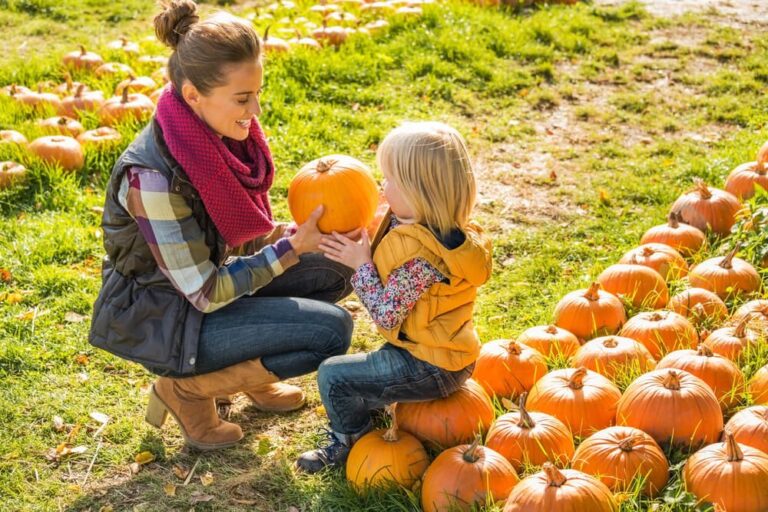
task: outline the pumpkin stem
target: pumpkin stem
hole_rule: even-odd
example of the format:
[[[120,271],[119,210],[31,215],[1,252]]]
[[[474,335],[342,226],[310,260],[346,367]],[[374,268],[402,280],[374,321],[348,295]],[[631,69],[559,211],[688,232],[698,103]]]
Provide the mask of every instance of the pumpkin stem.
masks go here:
[[[649,320],[656,322],[658,322],[664,319],[666,317],[657,311],[650,313]]]
[[[121,100],[121,104],[125,104],[129,102],[128,93],[129,95],[128,87],[124,87],[122,93]]]
[[[695,318],[705,318],[706,314],[706,311],[702,303],[696,303],[690,310],[690,311],[694,317]]]
[[[631,256],[629,263],[629,264],[636,265],[640,264],[638,260],[638,257],[636,253],[633,253]]]
[[[85,86],[84,84],[80,84],[77,89],[74,96],[76,98],[81,98],[84,91]]]
[[[599,294],[600,284],[597,282],[593,282],[584,294],[584,297],[591,301],[597,301],[599,298]]]
[[[522,347],[514,340],[510,340],[507,346],[508,353],[511,355],[520,355],[522,352]]]
[[[719,264],[720,267],[724,269],[732,269],[732,261],[736,254],[740,250],[741,244],[737,242],[734,247],[723,259]]]
[[[321,159],[316,166],[316,171],[320,173],[326,172],[332,168],[337,162],[336,160],[326,159]]]
[[[728,430],[724,432],[726,439],[725,441],[726,445],[726,451],[727,457],[729,462],[734,462],[743,460],[744,456],[742,451],[739,445],[736,441],[732,432]]]
[[[639,434],[634,434],[622,440],[618,445],[621,450],[625,452],[630,452],[634,450],[634,445],[638,443],[643,440],[643,436]]]
[[[557,334],[558,331],[556,326],[551,324],[545,330],[548,334],[552,334],[553,335]]]
[[[83,56],[87,54],[87,51],[84,45],[80,44],[79,47],[81,52],[81,56]]]
[[[264,39],[263,37],[265,44],[268,39],[268,34],[271,27],[271,25],[268,25],[265,30],[264,35]]]
[[[712,357],[715,355],[714,354],[710,347],[707,346],[702,343],[700,343],[697,348],[697,355],[702,356],[708,357]]]
[[[475,438],[473,442],[467,450],[463,454],[463,460],[469,463],[474,463],[481,457],[476,453],[480,442],[480,435],[478,434]]]
[[[754,313],[750,312],[745,315],[741,318],[737,324],[734,329],[734,336],[741,339],[745,337],[746,333],[746,328],[749,322],[752,318]]]
[[[560,487],[565,484],[567,480],[566,476],[551,463],[549,462],[545,462],[542,467],[548,481],[548,485],[554,487]]]
[[[568,386],[572,389],[577,390],[583,388],[583,380],[587,373],[587,368],[583,367],[580,367],[574,371],[569,379]]]
[[[390,416],[391,420],[391,426],[387,430],[382,436],[383,439],[388,442],[395,442],[399,440],[398,432],[398,428],[396,414],[396,403],[385,406],[386,413]]]
[[[521,428],[528,429],[534,428],[536,424],[534,420],[530,415],[526,409],[525,405],[527,398],[528,393],[526,391],[520,395],[519,404],[520,419],[517,426]]]
[[[61,116],[57,121],[57,124],[60,126],[65,126],[68,122],[69,120],[70,119],[65,116]]]
[[[645,246],[643,249],[642,254],[643,256],[648,257],[652,255],[656,252],[652,247]]]
[[[700,178],[696,178],[695,181],[696,191],[700,194],[701,198],[706,200],[711,198],[712,194],[704,181]]]
[[[670,369],[663,383],[664,387],[670,390],[681,390],[681,384],[678,372]]]
[[[668,226],[671,228],[675,229],[679,227],[679,222],[677,217],[677,213],[673,211],[671,211],[668,216]]]
[[[610,338],[604,340],[602,344],[603,344],[604,347],[609,348],[616,348],[618,345],[618,343],[614,337],[608,337]]]

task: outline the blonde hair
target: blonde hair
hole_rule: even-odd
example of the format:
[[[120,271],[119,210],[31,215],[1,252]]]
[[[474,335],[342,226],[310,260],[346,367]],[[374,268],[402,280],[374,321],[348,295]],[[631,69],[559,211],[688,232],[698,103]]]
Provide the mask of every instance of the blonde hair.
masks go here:
[[[454,228],[465,229],[476,200],[476,186],[473,170],[464,138],[453,128],[441,122],[408,122],[392,130],[380,144],[377,154],[377,162],[380,169],[385,170],[401,191],[403,198],[414,213],[416,222],[427,225],[441,236],[446,236]]]
[[[257,34],[249,22],[224,12],[219,12],[201,22],[199,18],[196,3],[190,0],[161,0],[163,10],[154,18],[155,32],[158,39],[174,50],[168,62],[168,71],[170,79],[176,91],[180,92],[184,81],[189,80],[204,96],[212,89],[226,84],[225,66],[258,60],[261,54],[261,44]]]

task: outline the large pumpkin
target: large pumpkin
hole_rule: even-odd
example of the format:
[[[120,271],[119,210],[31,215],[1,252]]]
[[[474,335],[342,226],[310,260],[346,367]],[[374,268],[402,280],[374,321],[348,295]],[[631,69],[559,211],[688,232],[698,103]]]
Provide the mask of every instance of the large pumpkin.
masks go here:
[[[442,512],[448,510],[456,510],[469,511],[471,507],[484,504],[488,501],[492,503],[506,499],[512,489],[519,482],[519,478],[511,464],[503,457],[492,449],[478,445],[479,437],[470,445],[460,445],[444,451],[433,461],[424,475],[421,491],[421,501],[423,510],[427,512]]]
[[[572,333],[555,325],[549,325],[547,326],[535,326],[527,329],[517,337],[517,341],[526,345],[538,351],[548,358],[563,357],[569,357],[575,353],[580,346],[578,338]]]
[[[359,492],[371,487],[401,486],[409,490],[419,480],[429,465],[429,457],[420,441],[413,435],[398,430],[394,407],[390,407],[392,422],[390,429],[380,429],[366,434],[353,445],[346,463],[346,478]]]
[[[758,161],[749,162],[742,164],[734,168],[726,179],[725,186],[725,190],[729,192],[739,199],[743,201],[754,196],[756,186],[760,187],[764,190],[768,190],[768,169],[765,161],[757,160]]]
[[[29,146],[29,150],[41,159],[47,163],[61,166],[65,170],[76,170],[81,168],[84,164],[84,156],[81,145],[76,139],[66,136],[46,136],[35,139]]]
[[[739,367],[730,360],[718,354],[713,353],[711,349],[702,344],[695,350],[680,350],[669,353],[657,364],[657,369],[674,368],[686,371],[698,377],[708,384],[721,404],[723,410],[728,410],[739,403],[744,387],[744,377]]]
[[[731,432],[725,432],[725,442],[708,445],[692,455],[686,462],[683,475],[687,491],[693,493],[698,499],[718,505],[728,512],[765,512],[768,508],[768,455],[755,448],[737,443]]]
[[[732,417],[725,426],[725,430],[732,433],[736,441],[742,444],[754,447],[768,454],[768,406],[757,405],[741,410]]]
[[[542,471],[524,479],[512,490],[502,512],[617,512],[619,508],[609,488],[604,484],[590,475],[574,469],[568,469],[558,470],[553,464],[545,463]]]
[[[641,493],[652,497],[656,496],[668,481],[669,466],[666,457],[654,439],[646,433],[636,428],[624,426],[614,426],[602,430],[582,441],[574,455],[572,464],[573,468],[598,478],[614,492],[631,490],[635,479],[644,479]]]
[[[664,369],[653,371],[640,376],[627,387],[618,404],[616,416],[618,425],[632,426],[648,433],[659,443],[687,446],[697,446],[715,441],[719,437],[723,427],[723,416],[717,399],[708,385],[702,380],[687,372],[681,370]]]
[[[678,251],[668,245],[657,243],[650,243],[639,246],[625,253],[618,263],[627,264],[642,265],[650,268],[658,272],[665,281],[669,281],[679,279],[686,276],[688,272],[688,265]]]
[[[486,446],[496,451],[506,458],[518,472],[523,470],[526,465],[538,466],[548,461],[563,466],[570,461],[574,453],[574,445],[571,432],[563,422],[551,415],[540,412],[529,412],[526,408],[527,392],[520,396],[519,409],[505,414],[496,419],[486,437]]]
[[[656,362],[646,348],[639,342],[629,338],[620,336],[606,336],[593,339],[581,346],[572,359],[572,367],[584,367],[615,381],[618,375],[633,372],[643,373],[654,368]]]
[[[484,433],[493,422],[494,412],[490,399],[482,387],[472,379],[468,379],[456,392],[446,398],[423,402],[398,403],[396,409],[400,428],[414,435],[422,441],[431,443],[443,448],[469,442],[479,433]]]
[[[114,126],[122,122],[143,119],[151,115],[155,108],[154,103],[145,95],[138,93],[129,94],[128,88],[124,88],[120,96],[113,97],[106,101],[101,107],[98,112],[100,121],[103,125],[110,126]]]
[[[74,51],[66,54],[62,59],[64,66],[71,67],[77,69],[86,69],[93,70],[103,63],[102,57],[96,53],[87,51],[83,45],[79,46],[79,51]]]
[[[706,236],[701,230],[693,226],[681,222],[677,213],[673,211],[668,215],[668,223],[652,227],[645,233],[641,239],[641,244],[658,243],[667,245],[677,250],[684,256],[690,256],[700,250],[706,244]]]
[[[635,307],[643,307],[655,309],[663,308],[669,300],[669,293],[667,285],[659,273],[643,265],[616,264],[608,267],[597,278],[603,289],[621,298],[628,300]]]
[[[294,177],[289,187],[288,196],[288,204],[292,215],[297,224],[302,224],[319,205],[324,205],[324,211],[318,223],[318,228],[325,233],[335,232],[344,233],[362,227],[366,227],[372,220],[378,206],[378,194],[377,187],[370,170],[365,164],[351,157],[343,155],[331,155],[308,162]]]
[[[724,257],[717,257],[706,260],[691,269],[688,277],[691,286],[706,289],[716,294],[721,298],[725,299],[730,296],[736,296],[757,291],[760,287],[761,281],[759,274],[751,264],[740,258],[734,256],[739,249],[738,245]]]
[[[669,308],[673,311],[691,320],[694,324],[711,323],[717,324],[728,317],[728,309],[722,299],[712,292],[703,288],[690,288],[677,294],[670,299]]]
[[[569,368],[552,371],[539,380],[530,391],[527,401],[529,410],[543,412],[556,417],[568,426],[575,435],[584,436],[612,425],[614,421],[617,403],[621,397],[621,392],[611,381],[599,374],[584,368]]]
[[[724,327],[714,331],[704,340],[704,344],[714,352],[734,361],[743,357],[743,353],[757,346],[761,339],[761,335],[756,331],[748,327],[750,316],[745,316],[734,326]]]
[[[510,340],[496,340],[484,344],[476,361],[472,378],[483,387],[490,396],[514,398],[524,392],[529,391],[536,381],[547,373],[546,359],[541,353],[523,344]]]
[[[752,300],[741,305],[733,314],[731,320],[734,322],[738,322],[748,314],[750,318],[750,326],[753,326],[763,333],[768,334],[768,300],[760,299]]]
[[[63,99],[59,107],[59,114],[63,116],[74,117],[78,116],[81,111],[94,111],[99,109],[105,102],[102,91],[87,91],[84,84],[80,84],[74,94]]]
[[[698,343],[698,334],[691,322],[682,315],[669,311],[660,310],[651,312],[641,312],[629,319],[619,332],[620,336],[633,339],[643,344],[648,350],[654,359],[658,359],[668,352],[674,350],[693,347]]]
[[[615,295],[600,289],[600,283],[593,283],[589,288],[568,293],[557,304],[554,313],[554,324],[572,333],[579,338],[590,339],[596,336],[615,334],[626,320],[626,314],[622,303]]]
[[[749,381],[748,389],[754,404],[764,404],[768,405],[768,364],[758,370]]]
[[[735,222],[735,217],[741,206],[737,198],[728,192],[707,186],[702,180],[698,179],[695,182],[695,188],[679,197],[673,204],[671,210],[678,213],[682,221],[704,231],[710,230],[720,236],[727,236]]]

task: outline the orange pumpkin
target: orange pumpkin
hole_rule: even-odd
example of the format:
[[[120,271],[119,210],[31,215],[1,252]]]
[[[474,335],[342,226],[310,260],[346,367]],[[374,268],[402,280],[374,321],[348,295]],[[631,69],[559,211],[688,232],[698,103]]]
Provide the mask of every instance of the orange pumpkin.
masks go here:
[[[598,276],[597,280],[605,290],[621,298],[625,298],[635,307],[649,307],[655,309],[663,308],[669,300],[669,293],[666,283],[659,273],[647,267],[639,265],[616,264],[608,267]]]
[[[758,370],[749,381],[749,385],[748,388],[754,404],[764,404],[768,405],[768,364]]]
[[[525,465],[538,466],[548,461],[563,466],[570,461],[574,453],[574,445],[571,432],[565,424],[553,416],[545,413],[527,411],[525,403],[527,396],[527,392],[520,395],[519,409],[505,414],[497,418],[489,430],[486,439],[486,446],[496,451],[507,459],[518,472],[524,469]]]
[[[104,103],[98,112],[100,122],[104,125],[109,126],[113,126],[121,122],[138,119],[141,120],[151,115],[154,110],[155,106],[149,98],[142,94],[138,93],[129,94],[128,89],[124,88],[121,96],[116,96],[111,98]]]
[[[597,477],[614,492],[631,490],[634,479],[643,479],[642,493],[651,497],[657,496],[668,480],[669,465],[663,452],[654,439],[646,433],[636,428],[624,426],[613,426],[597,432],[583,441],[575,452],[572,464],[572,468]]]
[[[528,394],[527,402],[529,410],[543,412],[556,417],[568,426],[575,436],[584,436],[612,425],[614,421],[617,404],[622,395],[619,389],[606,377],[582,367],[577,369],[570,368],[551,371],[537,382]]]
[[[396,409],[400,428],[414,435],[422,441],[442,447],[448,447],[467,442],[473,439],[477,433],[484,433],[493,422],[494,412],[490,399],[481,386],[472,379],[468,379],[459,389],[447,398],[422,402],[398,403]]]
[[[98,54],[87,51],[83,45],[79,45],[80,50],[67,53],[62,59],[65,66],[77,69],[87,69],[92,70],[103,64],[103,59]]]
[[[758,344],[761,338],[760,334],[752,329],[748,328],[751,316],[745,316],[734,326],[720,328],[714,331],[704,340],[704,344],[714,352],[734,361],[742,357],[744,350],[750,350]]]
[[[77,89],[74,95],[67,97],[63,99],[59,108],[59,114],[63,116],[74,117],[78,115],[80,111],[94,111],[99,109],[103,104],[105,100],[101,91],[86,91],[85,86],[81,84]]]
[[[0,145],[5,144],[11,144],[26,145],[28,142],[25,136],[19,132],[14,130],[0,130]]]
[[[768,406],[757,405],[743,409],[735,414],[728,422],[725,427],[725,430],[731,432],[738,443],[756,448],[768,454]]]
[[[740,210],[741,206],[737,198],[728,192],[708,186],[700,179],[695,179],[695,188],[679,197],[673,204],[671,209],[679,214],[682,221],[704,231],[710,230],[720,236],[727,236],[735,222],[736,213]]]
[[[134,74],[134,70],[128,65],[116,62],[107,62],[96,68],[94,72],[96,76],[101,78],[119,76],[129,76]]]
[[[331,155],[311,161],[300,170],[293,179],[288,189],[288,204],[292,215],[297,224],[302,224],[319,205],[324,205],[324,211],[318,223],[318,228],[326,234],[334,231],[342,233],[366,226],[371,222],[378,206],[378,194],[377,187],[370,170],[365,164],[351,157],[343,155]]]
[[[685,371],[669,369],[662,369],[643,374],[630,384],[619,401],[616,416],[618,425],[632,426],[644,431],[653,437],[658,443],[697,447],[702,444],[710,443],[718,439],[723,427],[723,416],[717,399],[708,385],[701,379]]]
[[[59,96],[53,93],[45,92],[39,87],[37,92],[32,91],[19,93],[13,96],[15,100],[22,104],[32,108],[38,111],[49,108],[55,111],[59,111],[61,104],[61,100]]]
[[[65,170],[76,170],[81,168],[84,164],[84,157],[81,145],[76,139],[66,136],[56,135],[58,136],[46,136],[35,139],[29,146],[29,150],[34,154],[47,163],[61,166]]]
[[[612,335],[593,339],[581,346],[572,359],[571,364],[575,367],[583,367],[596,372],[614,381],[618,375],[633,371],[643,373],[654,368],[656,362],[646,348],[639,342],[629,338]]]
[[[582,289],[569,293],[560,300],[556,306],[554,313],[554,324],[572,333],[579,338],[588,339],[598,336],[616,333],[626,320],[626,316],[623,305],[615,295],[600,289],[600,283],[594,283],[587,289]]]
[[[553,464],[545,463],[541,472],[531,475],[520,482],[511,492],[504,507],[503,512],[528,512],[535,511],[558,512],[618,512],[619,508],[612,493],[607,486],[595,478],[575,469],[568,469],[558,470]]]
[[[87,131],[77,137],[78,141],[85,146],[90,145],[97,147],[102,147],[114,144],[121,140],[121,136],[119,132],[113,128],[109,127],[101,127],[96,129]]]
[[[322,27],[313,31],[313,37],[317,40],[337,47],[344,43],[348,37],[349,33],[344,27],[336,26],[326,26],[325,21]]]
[[[668,219],[668,223],[652,227],[646,232],[641,239],[641,244],[658,243],[667,245],[677,250],[684,256],[691,256],[700,250],[706,244],[706,236],[701,230],[688,224],[681,223],[678,214],[674,212],[670,212]]]
[[[709,385],[722,406],[723,410],[727,410],[737,405],[744,387],[744,377],[740,369],[730,360],[713,352],[710,348],[702,344],[695,350],[680,350],[669,353],[657,364],[657,369],[674,368],[686,371],[698,377]]]
[[[4,189],[10,187],[13,183],[23,180],[26,174],[26,168],[21,164],[11,161],[2,161],[0,164],[0,189]]]
[[[750,317],[750,326],[754,326],[758,330],[764,333],[768,333],[768,300],[759,299],[757,300],[753,300],[745,303],[736,310],[731,319],[733,322],[737,322],[749,314]]]
[[[71,137],[77,137],[84,132],[83,125],[78,121],[72,118],[65,116],[58,116],[40,120],[36,124],[45,131],[49,133],[54,133],[63,135],[67,135]]]
[[[398,430],[394,407],[387,407],[392,419],[392,426],[388,429],[380,429],[366,434],[353,445],[346,462],[346,478],[359,492],[371,487],[401,486],[409,490],[418,481],[429,466],[429,457],[420,441],[412,435]]]
[[[138,43],[133,42],[129,41],[126,37],[121,37],[117,40],[109,41],[106,46],[111,50],[119,50],[129,54],[139,54],[139,47]]]
[[[640,246],[627,252],[619,261],[619,263],[641,265],[648,267],[658,272],[665,281],[675,280],[686,276],[688,272],[688,265],[678,251],[668,245],[656,243],[648,243]]]
[[[441,512],[449,509],[468,511],[475,505],[506,500],[511,490],[519,482],[519,478],[510,463],[494,450],[479,445],[479,437],[470,445],[460,445],[444,451],[433,461],[424,475],[421,491],[421,499],[422,507],[425,512]]]
[[[699,499],[719,505],[726,511],[751,512],[765,512],[768,508],[768,455],[755,448],[737,443],[732,434],[726,431],[724,442],[709,445],[695,453],[687,460],[683,473],[686,489]]]
[[[288,41],[288,45],[312,49],[313,50],[318,50],[322,48],[322,45],[315,39],[311,37],[306,37],[301,34],[297,29],[296,32],[296,36]]]
[[[151,94],[158,86],[156,82],[151,78],[146,76],[136,76],[131,73],[128,78],[120,82],[115,89],[116,95],[121,96],[124,90],[127,89],[129,93],[140,93],[146,95]]]
[[[523,333],[518,336],[517,341],[526,345],[538,351],[548,358],[559,357],[571,357],[576,351],[581,346],[577,337],[570,332],[555,325],[548,326],[537,326],[526,329]]]
[[[720,322],[728,317],[728,308],[720,297],[708,290],[703,288],[690,288],[679,293],[671,298],[669,304],[669,308],[673,311],[689,319],[695,324],[703,323],[710,321],[716,324]]]
[[[692,287],[704,288],[713,292],[723,299],[733,296],[755,292],[760,288],[761,282],[759,274],[751,264],[740,258],[734,257],[739,249],[738,245],[724,257],[717,257],[709,259],[695,266],[690,270],[689,281]]]
[[[476,361],[472,378],[481,385],[490,396],[515,398],[521,393],[529,391],[536,381],[547,373],[546,359],[541,353],[523,344],[518,343],[512,340],[496,340],[484,344]]]
[[[750,162],[742,164],[733,169],[726,179],[725,186],[725,190],[729,192],[742,201],[749,199],[755,194],[755,187],[760,186],[763,190],[768,190],[768,168],[766,168],[766,162],[762,160]]]
[[[290,49],[290,45],[283,39],[276,37],[269,37],[269,31],[272,25],[266,27],[264,35],[262,42],[264,49],[267,53],[287,53]]]
[[[674,312],[661,310],[650,312],[641,312],[629,319],[619,332],[619,336],[630,338],[642,343],[648,350],[654,359],[658,359],[668,352],[673,350],[692,347],[698,343],[698,335],[693,325],[683,316]]]

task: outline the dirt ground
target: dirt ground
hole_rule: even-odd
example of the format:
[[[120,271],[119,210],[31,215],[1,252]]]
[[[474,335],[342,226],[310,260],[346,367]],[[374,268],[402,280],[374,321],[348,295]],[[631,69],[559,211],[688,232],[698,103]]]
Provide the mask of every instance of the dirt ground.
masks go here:
[[[682,14],[688,11],[717,11],[723,18],[730,19],[733,23],[744,24],[750,24],[755,23],[764,25],[768,23],[768,0],[638,0],[645,5],[650,13],[661,16],[672,16]],[[627,0],[594,0],[595,4],[608,5],[614,5],[623,3]]]

